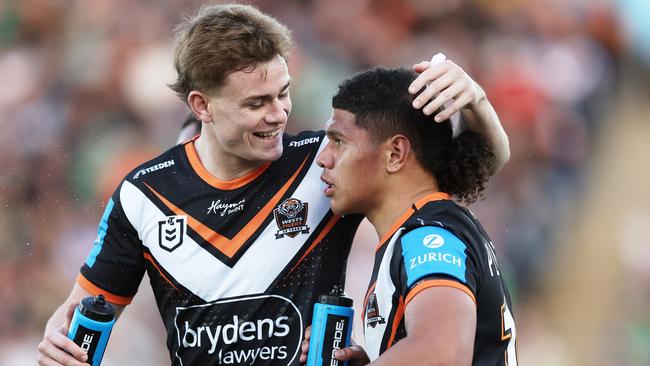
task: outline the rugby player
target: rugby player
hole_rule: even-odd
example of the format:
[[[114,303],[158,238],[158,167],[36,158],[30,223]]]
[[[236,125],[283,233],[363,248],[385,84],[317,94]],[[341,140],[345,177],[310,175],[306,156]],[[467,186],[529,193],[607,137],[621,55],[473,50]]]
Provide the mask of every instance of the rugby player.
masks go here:
[[[167,344],[173,365],[269,364],[296,365],[304,327],[310,323],[310,308],[318,295],[341,283],[350,247],[361,215],[340,216],[333,214],[322,192],[323,185],[315,158],[326,142],[325,132],[303,132],[293,136],[283,134],[291,108],[290,90],[291,78],[286,68],[291,40],[288,30],[276,20],[250,6],[231,4],[204,7],[197,16],[179,25],[173,60],[179,76],[171,88],[185,101],[201,124],[201,135],[173,147],[129,173],[115,190],[101,219],[97,237],[68,297],[49,319],[39,350],[39,365],[80,365],[87,360],[85,353],[65,336],[73,306],[85,297],[101,294],[120,311],[130,303],[146,270],[167,334]],[[453,103],[440,114],[445,118],[463,108],[469,127],[485,135],[503,164],[509,157],[508,141],[493,109],[486,100],[477,101],[475,84],[460,68],[447,65],[432,67],[425,61],[414,66],[420,72],[419,85],[430,84],[419,96],[422,109],[441,100]]]
[[[433,125],[427,116],[411,107],[413,99],[407,88],[417,77],[414,72],[403,69],[374,69],[359,74],[343,82],[333,100],[333,113],[325,129],[329,141],[316,160],[323,169],[322,179],[327,186],[324,191],[335,214],[364,214],[373,225],[380,239],[375,251],[374,265],[364,303],[362,316],[366,350],[355,346],[336,351],[337,360],[352,360],[356,364],[391,365],[517,365],[515,346],[516,332],[508,290],[503,282],[494,247],[488,235],[473,214],[453,199],[469,204],[480,197],[495,163],[495,157],[479,134],[467,131],[454,138],[450,121]],[[307,336],[301,357],[305,361],[309,340]]]

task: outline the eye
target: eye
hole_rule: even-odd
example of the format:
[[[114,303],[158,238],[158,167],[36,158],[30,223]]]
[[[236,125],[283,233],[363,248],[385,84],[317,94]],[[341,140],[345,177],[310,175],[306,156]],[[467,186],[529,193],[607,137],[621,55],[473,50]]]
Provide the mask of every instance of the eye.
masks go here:
[[[343,141],[337,138],[334,138],[333,140],[334,144],[338,147],[341,147],[343,145]]]
[[[258,99],[259,100],[255,100],[250,103],[249,103],[248,107],[252,109],[257,109],[263,106],[263,101]]]

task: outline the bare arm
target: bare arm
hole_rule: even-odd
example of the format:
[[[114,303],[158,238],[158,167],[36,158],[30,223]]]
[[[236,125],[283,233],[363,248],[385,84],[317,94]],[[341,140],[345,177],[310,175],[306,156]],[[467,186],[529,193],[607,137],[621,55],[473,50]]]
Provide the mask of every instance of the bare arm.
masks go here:
[[[60,307],[56,310],[48,321],[45,330],[43,339],[38,347],[39,355],[37,360],[39,365],[55,365],[78,366],[87,365],[86,361],[87,357],[85,352],[71,340],[67,338],[67,334],[73,313],[76,306],[84,297],[94,296],[76,283],[75,284],[68,297]],[[116,313],[117,318],[125,306],[113,304]]]
[[[405,311],[405,324],[408,335],[385,352],[376,360],[370,364],[375,366],[390,365],[471,365],[473,356],[474,342],[476,327],[476,307],[472,299],[464,292],[454,287],[428,287],[412,299],[408,304]]]
[[[509,160],[510,154],[508,138],[495,111],[481,86],[477,83],[460,67],[451,61],[448,60],[432,65],[430,61],[421,62],[413,66],[414,71],[421,73],[408,89],[413,95],[422,90],[414,100],[413,104],[414,108],[421,108],[425,114],[431,115],[443,107],[443,110],[435,116],[435,120],[439,122],[445,120],[458,111],[462,111],[465,123],[470,130],[481,135],[488,143],[496,158],[493,174],[499,171],[502,166]]]

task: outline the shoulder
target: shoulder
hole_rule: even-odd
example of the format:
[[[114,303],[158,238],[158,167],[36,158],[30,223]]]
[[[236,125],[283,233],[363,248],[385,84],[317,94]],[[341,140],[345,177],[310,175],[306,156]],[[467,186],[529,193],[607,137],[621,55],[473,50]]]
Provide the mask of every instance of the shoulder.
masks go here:
[[[179,144],[169,149],[156,157],[141,164],[126,175],[123,181],[128,181],[131,183],[136,184],[145,179],[145,177],[156,173],[160,174],[164,170],[170,169],[174,170],[180,162],[181,154],[184,149],[184,144]]]
[[[450,276],[462,282],[466,280],[465,276],[467,252],[467,245],[460,238],[450,231],[439,226],[422,226],[411,230],[403,234],[400,239],[401,254],[403,258],[409,287],[416,283],[421,278],[434,274]]]

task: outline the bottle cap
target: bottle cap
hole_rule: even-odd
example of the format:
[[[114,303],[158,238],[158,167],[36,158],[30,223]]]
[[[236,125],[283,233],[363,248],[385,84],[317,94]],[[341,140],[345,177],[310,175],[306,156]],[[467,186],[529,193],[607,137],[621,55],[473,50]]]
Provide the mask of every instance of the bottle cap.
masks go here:
[[[318,301],[320,303],[332,305],[335,305],[347,307],[351,307],[353,304],[353,300],[350,298],[344,296],[328,295],[320,295]]]
[[[334,286],[330,294],[324,294],[319,296],[318,301],[319,303],[342,306],[347,307],[351,307],[353,304],[353,299],[343,296],[343,289],[339,286]]]
[[[79,305],[79,310],[81,314],[93,320],[104,322],[108,322],[113,320],[115,312],[113,307],[110,303],[106,302],[104,296],[100,294],[95,297],[87,297],[83,299]]]

